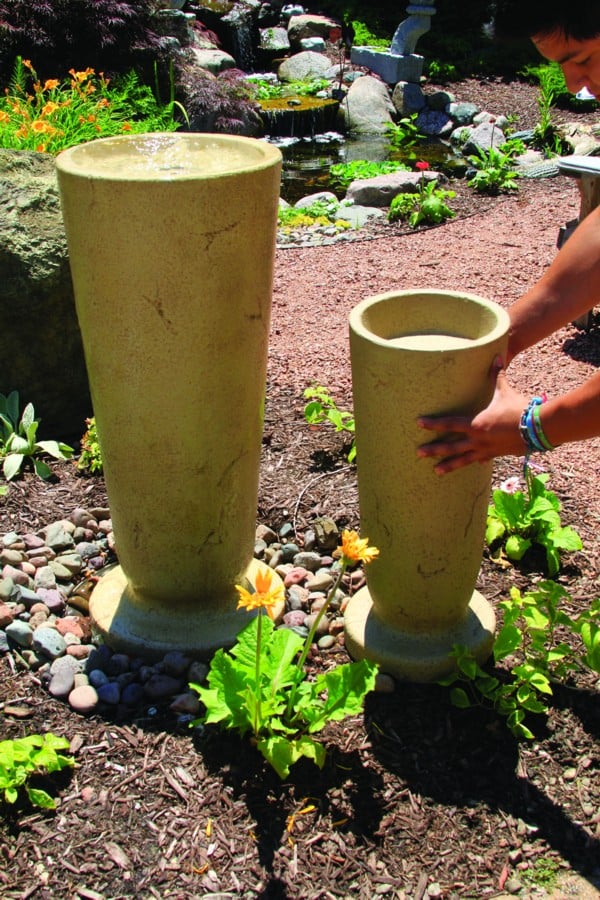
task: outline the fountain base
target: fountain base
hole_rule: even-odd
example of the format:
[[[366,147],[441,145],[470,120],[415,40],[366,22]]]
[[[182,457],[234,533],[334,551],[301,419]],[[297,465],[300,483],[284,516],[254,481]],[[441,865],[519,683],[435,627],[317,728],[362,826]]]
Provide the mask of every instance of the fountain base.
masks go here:
[[[382,671],[404,681],[427,683],[435,682],[456,670],[456,663],[451,654],[452,647],[457,644],[465,646],[479,663],[483,663],[491,654],[494,639],[495,615],[492,606],[479,592],[474,591],[463,619],[447,630],[410,632],[395,628],[376,617],[368,587],[364,587],[351,599],[345,611],[345,646],[351,656],[356,659],[366,658],[379,664]]]
[[[186,603],[179,606],[171,599],[168,604],[162,599],[132,598],[122,567],[117,566],[100,579],[90,598],[90,615],[93,627],[113,650],[150,659],[159,659],[168,652],[178,650],[194,659],[208,659],[217,649],[231,645],[248,620],[248,613],[236,610],[237,594],[232,585],[230,597],[221,598],[222,603],[209,605],[199,599],[196,604]],[[264,570],[270,572],[273,588],[282,583],[278,575],[264,563],[253,558],[239,581],[255,584],[257,573]],[[283,602],[274,609],[275,622],[280,620],[284,610]]]

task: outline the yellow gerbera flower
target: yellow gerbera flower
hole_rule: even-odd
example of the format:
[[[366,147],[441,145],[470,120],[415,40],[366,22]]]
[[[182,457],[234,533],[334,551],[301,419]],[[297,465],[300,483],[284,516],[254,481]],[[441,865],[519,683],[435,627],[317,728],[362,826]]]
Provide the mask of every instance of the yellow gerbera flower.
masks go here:
[[[273,608],[278,604],[284,602],[284,591],[283,586],[280,582],[275,588],[271,588],[273,577],[273,573],[267,569],[262,569],[257,572],[255,586],[255,590],[254,594],[237,584],[236,589],[239,595],[239,599],[237,609],[244,609],[251,611],[257,609],[264,608],[269,616],[273,618]]]
[[[379,555],[379,550],[374,547],[369,547],[367,538],[361,539],[355,530],[346,530],[342,532],[342,555],[346,563],[354,563],[361,562],[365,564],[369,563]]]

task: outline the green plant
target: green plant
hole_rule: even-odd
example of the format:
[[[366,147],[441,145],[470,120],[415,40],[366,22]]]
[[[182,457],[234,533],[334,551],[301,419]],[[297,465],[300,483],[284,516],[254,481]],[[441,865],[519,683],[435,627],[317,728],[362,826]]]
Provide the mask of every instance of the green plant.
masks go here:
[[[508,145],[497,147],[490,146],[487,150],[478,148],[476,153],[468,157],[471,164],[476,171],[472,177],[468,177],[468,184],[478,192],[493,195],[518,189],[515,183],[518,174],[514,171],[513,157],[517,151],[517,145],[513,142]]]
[[[562,526],[560,516],[561,504],[556,494],[545,487],[549,478],[548,474],[533,475],[530,465],[525,465],[526,491],[517,490],[513,480],[492,492],[492,503],[488,508],[486,532],[485,538],[488,546],[499,545],[510,560],[519,561],[534,544],[542,546],[545,550],[548,573],[553,577],[559,572],[561,561],[561,551],[575,551],[583,548],[579,534],[571,526]]]
[[[97,432],[95,417],[85,419],[87,428],[81,440],[81,452],[77,464],[78,470],[88,470],[91,474],[102,473],[103,469],[103,462]]]
[[[163,106],[158,104],[150,88],[142,85],[134,71],[113,82],[89,68],[82,71],[71,70],[70,78],[60,83],[58,79],[48,79],[42,84],[29,61],[18,56],[10,85],[0,100],[0,147],[21,150],[33,150],[55,154],[71,146],[97,138],[126,133],[141,133],[155,131],[173,131],[179,126],[174,120],[175,101]]]
[[[207,687],[191,684],[206,708],[205,714],[191,724],[217,724],[245,735],[250,732],[257,748],[282,779],[288,776],[290,767],[302,757],[311,759],[321,768],[325,762],[325,748],[313,736],[331,722],[361,712],[366,694],[374,688],[377,665],[366,660],[341,665],[308,679],[304,667],[320,622],[337,590],[348,567],[360,562],[368,563],[379,554],[353,531],[342,532],[341,559],[337,577],[305,640],[289,628],[276,629],[271,618],[274,608],[283,601],[283,586],[272,588],[273,573],[267,569],[257,574],[255,587],[237,586],[239,597],[238,609],[258,610],[258,614],[239,634],[231,651],[218,650],[211,661]]]
[[[65,738],[49,733],[42,735],[31,735],[20,739],[0,741],[0,788],[7,803],[14,804],[18,797],[19,789],[24,788],[31,803],[36,806],[47,809],[55,808],[55,801],[45,790],[34,788],[27,783],[32,775],[50,773],[74,766],[74,759],[56,751],[68,749],[69,743]]]
[[[366,46],[378,49],[388,50],[390,46],[390,38],[378,36],[371,31],[367,24],[358,20],[353,20],[351,23],[354,34],[353,43],[356,46]]]
[[[426,183],[424,173],[429,168],[429,164],[425,162],[416,162],[417,169],[421,172],[421,176],[418,193],[402,193],[393,198],[389,208],[388,217],[389,221],[408,220],[409,224],[414,228],[421,224],[439,224],[449,218],[454,217],[455,214],[447,204],[446,200],[455,197],[455,192],[438,188],[436,179]]]
[[[427,69],[427,75],[430,80],[434,82],[441,83],[458,80],[459,74],[457,67],[453,63],[437,61],[433,59],[428,62]]]
[[[90,68],[80,71],[70,70],[70,78],[61,83],[56,79],[47,79],[42,86],[30,61],[17,58],[11,84],[0,104],[0,142],[2,146],[56,153],[70,146],[96,138],[125,133],[141,133],[153,131],[172,131],[179,127],[175,119],[176,108],[187,121],[185,111],[174,98],[173,76],[171,71],[171,101],[167,104],[160,104],[155,98],[150,88],[140,83],[137,74],[132,71],[112,81]]]
[[[424,140],[425,136],[420,131],[417,123],[418,114],[414,113],[408,117],[403,117],[396,123],[389,123],[386,128],[386,133],[393,148],[405,150],[414,146],[420,141]]]
[[[325,422],[332,424],[337,432],[345,431],[354,434],[355,430],[355,422],[353,413],[339,409],[326,387],[316,384],[305,390],[303,395],[309,402],[305,405],[304,414],[306,422],[311,425],[319,425]],[[356,445],[354,439],[348,455],[348,462],[353,463],[356,457]]]
[[[560,870],[560,866],[557,860],[551,857],[546,856],[536,857],[531,867],[521,873],[521,877],[526,884],[535,885],[551,894],[557,886]]]
[[[289,230],[300,227],[308,227],[316,225],[327,226],[334,226],[338,230],[350,228],[350,223],[346,220],[337,218],[337,213],[340,205],[337,200],[319,200],[306,207],[280,207],[278,214],[278,221],[281,228]]]
[[[510,599],[500,603],[505,618],[493,646],[493,663],[510,662],[509,673],[490,674],[479,665],[467,649],[461,646],[452,648],[458,670],[439,683],[451,687],[451,702],[461,709],[477,705],[492,708],[505,717],[509,728],[516,737],[532,739],[534,735],[525,723],[527,713],[544,714],[548,711],[546,698],[552,695],[552,682],[563,681],[571,671],[585,666],[600,673],[600,599],[593,602],[589,609],[572,619],[560,605],[570,598],[565,589],[554,581],[541,581],[534,590],[523,594],[514,586],[510,592]],[[579,638],[580,647],[576,650],[566,638]]]
[[[326,79],[316,79],[304,81],[294,81],[285,83],[281,82],[275,82],[258,77],[248,75],[247,80],[251,85],[255,98],[260,101],[282,97],[295,96],[313,96],[321,91],[326,90],[329,86],[329,81]]]
[[[552,118],[552,109],[556,100],[556,72],[550,65],[537,67],[537,74],[540,90],[537,100],[539,115],[539,122],[534,126],[532,145],[548,156],[559,155],[566,152],[570,152],[570,146],[561,135]]]
[[[398,171],[406,171],[410,168],[399,161],[382,161],[378,162],[363,160],[354,160],[350,162],[335,164],[330,167],[331,184],[334,186],[346,189],[352,181],[372,178],[381,175],[389,174]]]
[[[18,392],[14,391],[7,396],[0,394],[0,457],[3,461],[2,466],[4,476],[8,482],[18,474],[25,460],[30,460],[37,475],[43,479],[47,478],[53,473],[47,464],[38,458],[38,454],[47,454],[56,459],[62,460],[70,458],[73,452],[71,447],[63,443],[52,440],[36,441],[36,436],[40,421],[35,419],[33,405],[30,403],[26,405],[20,418]]]

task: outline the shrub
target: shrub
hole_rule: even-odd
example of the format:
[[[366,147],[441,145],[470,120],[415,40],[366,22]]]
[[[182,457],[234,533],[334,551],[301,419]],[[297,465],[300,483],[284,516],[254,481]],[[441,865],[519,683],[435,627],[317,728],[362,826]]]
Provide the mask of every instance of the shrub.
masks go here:
[[[138,61],[133,58],[137,52],[141,66],[145,55],[150,51],[153,57],[161,53],[162,41],[151,29],[152,0],[50,0],[0,0],[0,78],[8,79],[10,72],[9,68],[18,54],[35,60],[42,78],[65,75],[70,68],[80,70],[90,66],[98,71],[111,72],[126,72]],[[64,69],[57,73],[57,62]]]

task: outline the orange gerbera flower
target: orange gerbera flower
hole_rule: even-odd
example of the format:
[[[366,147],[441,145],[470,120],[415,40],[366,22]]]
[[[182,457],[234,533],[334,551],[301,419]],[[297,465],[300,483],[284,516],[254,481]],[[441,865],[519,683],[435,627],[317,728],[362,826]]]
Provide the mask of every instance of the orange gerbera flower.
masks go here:
[[[278,604],[284,602],[284,588],[280,582],[275,588],[272,588],[273,574],[271,570],[262,568],[257,572],[255,586],[255,591],[252,593],[240,585],[236,585],[236,589],[239,595],[239,599],[237,609],[245,609],[249,611],[264,608],[269,616],[273,618],[273,608]]]
[[[346,530],[342,532],[342,556],[346,562],[351,564],[359,562],[368,564],[379,555],[379,551],[376,547],[369,548],[367,538],[361,539],[355,530]]]

